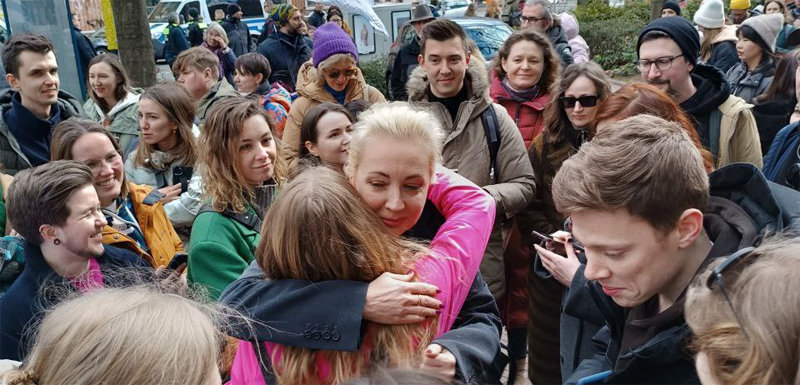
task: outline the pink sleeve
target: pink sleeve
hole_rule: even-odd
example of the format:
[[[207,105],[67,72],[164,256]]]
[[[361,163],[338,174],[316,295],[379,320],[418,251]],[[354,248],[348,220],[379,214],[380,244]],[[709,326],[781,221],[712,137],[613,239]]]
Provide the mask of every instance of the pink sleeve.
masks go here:
[[[479,267],[493,228],[496,211],[495,200],[484,190],[452,171],[439,166],[436,175],[436,182],[430,186],[428,197],[447,220],[430,243],[431,256],[420,259],[416,264],[416,270],[422,280],[437,286],[441,291],[437,297],[444,305],[440,318],[437,336],[449,330],[461,308]]]
[[[253,346],[250,342],[240,340],[238,346],[230,372],[230,381],[225,385],[266,385],[265,381],[262,374],[258,358],[255,353]]]

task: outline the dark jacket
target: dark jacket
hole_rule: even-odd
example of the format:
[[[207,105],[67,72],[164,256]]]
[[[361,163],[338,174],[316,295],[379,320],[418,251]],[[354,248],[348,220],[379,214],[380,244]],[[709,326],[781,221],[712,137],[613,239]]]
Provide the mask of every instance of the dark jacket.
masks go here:
[[[759,104],[755,104],[752,111],[757,124],[761,146],[762,154],[767,154],[774,139],[779,130],[789,124],[790,117],[797,102],[795,97],[784,97],[778,96],[765,103]]]
[[[21,170],[32,167],[35,163],[24,153],[17,139],[9,129],[8,118],[8,114],[12,107],[12,98],[16,98],[19,103],[19,98],[16,91],[10,89],[6,89],[0,92],[0,161],[4,168],[4,173],[13,175]],[[68,93],[60,89],[58,96],[58,106],[61,116],[58,121],[67,119],[76,116],[82,116],[83,109],[78,100]]]
[[[735,42],[731,41],[722,41],[722,42],[712,45],[710,58],[707,64],[715,66],[725,73],[739,61],[736,50]]]
[[[230,284],[219,298],[220,302],[232,307],[249,317],[261,321],[253,325],[254,336],[247,325],[238,325],[230,335],[238,339],[267,341],[310,349],[356,351],[363,339],[362,316],[369,282],[351,281],[330,281],[314,282],[299,280],[286,280],[272,281],[264,279],[263,270],[253,261],[239,279]],[[451,351],[456,358],[458,376],[469,384],[482,384],[497,380],[483,377],[499,350],[499,339],[501,324],[497,307],[490,291],[478,272],[455,323],[451,330],[434,341]],[[332,338],[313,338],[314,333],[329,331]],[[312,315],[304,309],[318,309]]]
[[[800,168],[794,165],[800,164],[800,122],[795,122],[784,127],[777,133],[767,154],[764,159],[763,173],[767,179],[773,182],[800,190]],[[798,171],[791,171],[796,168]]]
[[[236,57],[239,57],[246,53],[250,52],[250,47],[252,43],[251,38],[247,24],[240,19],[229,16],[222,21],[221,25],[226,32],[229,40],[229,46],[233,51]]]
[[[311,27],[316,28],[317,28],[322,25],[325,24],[325,13],[317,10],[314,10],[311,15],[311,16],[308,17],[308,22]]]
[[[41,320],[45,310],[57,304],[64,293],[64,289],[74,290],[69,281],[57,275],[44,259],[39,247],[26,242],[24,247],[25,265],[21,274],[0,300],[0,358],[21,361],[26,357],[33,342],[34,330],[27,326],[36,325]],[[149,264],[132,252],[106,245],[103,254],[97,258],[104,280],[104,285],[123,286],[135,283],[134,274],[113,274],[113,281],[109,277],[116,271],[138,269],[149,270]],[[48,287],[55,290],[41,290]]]
[[[191,47],[200,46],[204,41],[204,32],[209,26],[205,23],[193,20],[188,23],[187,29],[188,31],[188,40]]]
[[[92,58],[96,55],[96,51],[88,37],[82,33],[77,27],[73,27],[72,32],[72,36],[82,72],[83,80],[88,79],[88,65]]]
[[[595,352],[593,358],[584,360],[565,383],[572,384],[584,377],[608,370],[613,370],[606,383],[700,383],[695,370],[693,356],[687,349],[687,344],[692,334],[683,316],[684,294],[679,298],[675,305],[653,317],[645,318],[638,316],[657,303],[656,297],[634,308],[624,309],[614,303],[610,297],[604,295],[598,283],[592,282],[584,286],[607,324],[594,336]],[[724,256],[744,247],[754,245],[764,233],[798,228],[800,213],[800,193],[767,181],[756,166],[739,162],[720,169],[710,175],[711,198],[704,214],[704,230],[714,244],[705,260],[704,265],[716,258]],[[637,327],[630,324],[633,319],[637,325],[649,327],[647,342],[624,351],[620,347],[627,329]]]
[[[551,42],[555,51],[559,56],[563,67],[566,67],[574,62],[569,42],[560,25],[554,25],[545,32]]]
[[[289,36],[280,32],[273,33],[262,43],[258,47],[258,52],[267,58],[271,66],[272,72],[269,79],[269,83],[279,82],[285,88],[290,92],[294,92],[297,80],[298,72],[302,64],[310,59],[312,53],[310,48],[304,42],[301,35]]]
[[[726,79],[731,88],[731,94],[735,95],[743,99],[747,103],[752,104],[755,97],[761,95],[771,84],[775,74],[775,64],[771,59],[761,63],[752,71],[748,71],[747,66],[741,61],[727,71],[726,75]]]
[[[418,65],[418,56],[420,52],[420,48],[419,39],[415,37],[410,43],[401,47],[394,61],[390,79],[390,94],[392,100],[401,101],[408,101],[408,93],[406,89],[406,83],[411,73]]]
[[[170,23],[164,29],[165,45],[164,52],[165,58],[170,68],[179,54],[190,47],[186,34],[180,26]]]

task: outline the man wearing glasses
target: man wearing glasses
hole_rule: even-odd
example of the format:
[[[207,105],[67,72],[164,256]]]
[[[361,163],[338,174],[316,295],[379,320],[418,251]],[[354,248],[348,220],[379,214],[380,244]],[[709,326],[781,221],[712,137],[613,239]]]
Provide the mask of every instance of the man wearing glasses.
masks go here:
[[[574,242],[583,246],[586,262],[582,275],[574,278],[563,310],[569,314],[580,305],[601,316],[607,325],[594,336],[594,352],[585,352],[585,359],[565,382],[640,384],[648,383],[675,384],[699,383],[692,356],[687,347],[691,334],[684,317],[685,290],[710,261],[754,244],[765,231],[777,232],[796,220],[798,194],[780,186],[770,185],[755,166],[748,164],[732,164],[707,176],[697,147],[679,124],[648,115],[640,115],[616,123],[599,131],[594,138],[563,164],[553,180],[552,195],[557,209],[571,218],[571,233],[556,234],[569,258],[576,259]],[[551,251],[536,245],[538,254],[565,259]],[[581,305],[571,302],[580,297]]]
[[[762,167],[762,154],[757,126],[751,110],[752,106],[746,103],[740,98],[730,94],[730,87],[721,71],[712,66],[698,63],[700,45],[698,32],[686,19],[678,17],[657,19],[644,28],[639,36],[637,44],[638,57],[637,66],[644,81],[661,89],[669,94],[691,118],[702,144],[714,155],[717,168],[736,162],[752,163],[758,167]]]
[[[526,0],[522,12],[521,20],[523,29],[536,31],[547,36],[558,54],[564,67],[570,64],[574,61],[568,40],[565,35],[558,19],[554,19],[548,8],[550,4],[544,0]]]

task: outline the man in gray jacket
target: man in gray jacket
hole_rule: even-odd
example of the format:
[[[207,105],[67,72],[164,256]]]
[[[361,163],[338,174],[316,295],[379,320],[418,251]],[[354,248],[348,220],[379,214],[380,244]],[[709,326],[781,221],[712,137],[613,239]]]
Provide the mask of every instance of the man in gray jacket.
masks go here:
[[[495,229],[490,239],[481,267],[481,272],[496,299],[505,292],[502,225],[506,223],[534,197],[535,187],[532,168],[522,137],[510,116],[502,106],[493,103],[489,95],[489,83],[485,63],[479,53],[471,53],[468,47],[466,34],[458,24],[448,20],[440,19],[429,23],[422,29],[421,40],[420,66],[412,72],[407,85],[410,103],[433,113],[445,129],[446,137],[442,153],[444,166],[452,169],[483,188],[496,199],[498,211]]]

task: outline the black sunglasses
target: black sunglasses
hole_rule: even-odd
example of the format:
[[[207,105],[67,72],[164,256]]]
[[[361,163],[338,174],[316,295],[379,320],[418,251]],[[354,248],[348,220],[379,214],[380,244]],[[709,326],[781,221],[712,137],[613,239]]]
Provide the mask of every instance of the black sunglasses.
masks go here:
[[[745,337],[747,336],[740,318],[723,284],[724,279],[723,278],[724,273],[739,262],[746,259],[755,249],[754,247],[747,247],[737,251],[729,256],[720,264],[714,267],[706,282],[707,289],[713,290],[714,286],[718,286],[720,290],[731,309]]]
[[[588,96],[574,97],[569,97],[563,96],[558,99],[563,103],[564,108],[570,109],[575,107],[576,102],[580,102],[581,107],[592,107],[597,104],[598,98],[596,95],[586,95]]]

